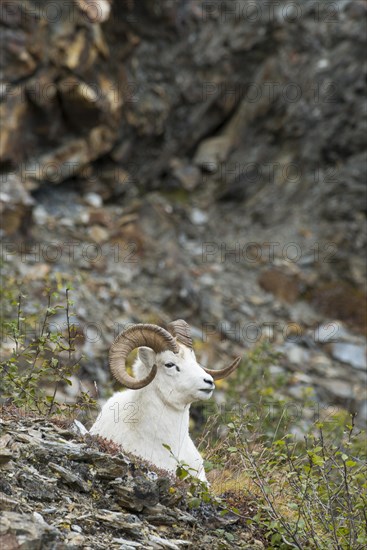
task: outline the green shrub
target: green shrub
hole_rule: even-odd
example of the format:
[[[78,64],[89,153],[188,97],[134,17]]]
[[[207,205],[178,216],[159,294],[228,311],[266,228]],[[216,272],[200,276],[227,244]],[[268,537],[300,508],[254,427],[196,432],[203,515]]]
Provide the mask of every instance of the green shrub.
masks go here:
[[[315,423],[303,442],[297,441],[291,433],[273,441],[247,440],[248,428],[238,416],[227,425],[229,430],[225,440],[216,444],[208,458],[216,464],[216,474],[211,479],[213,492],[220,495],[230,492],[237,512],[244,499],[252,501],[254,514],[245,518],[249,525],[256,524],[268,541],[270,549],[313,548],[322,550],[326,548],[362,550],[367,545],[367,471],[365,456],[356,454],[356,450],[362,449],[366,434],[355,428],[353,416],[351,423],[344,426],[344,431],[339,441],[332,439],[335,432],[319,423]]]
[[[77,329],[71,320],[74,316],[71,309],[73,304],[70,298],[70,286],[64,292],[63,297],[57,292],[46,291],[46,306],[36,308],[34,313],[24,313],[27,297],[21,293],[14,297],[14,290],[8,288],[4,291],[2,308],[3,314],[1,330],[4,356],[0,364],[1,396],[6,402],[31,413],[46,414],[65,414],[69,411],[74,412],[80,406],[95,404],[87,392],[80,392],[78,402],[72,405],[61,404],[56,401],[56,391],[66,384],[71,385],[70,377],[78,371],[80,359],[76,352],[75,342],[78,335]],[[61,329],[51,330],[53,316],[63,313],[65,320]]]

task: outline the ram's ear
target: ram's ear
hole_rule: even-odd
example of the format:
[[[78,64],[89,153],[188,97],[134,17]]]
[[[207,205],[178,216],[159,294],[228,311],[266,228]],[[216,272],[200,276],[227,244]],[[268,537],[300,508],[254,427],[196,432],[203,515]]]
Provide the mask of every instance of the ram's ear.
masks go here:
[[[156,355],[154,351],[150,348],[148,347],[139,347],[138,352],[138,356],[139,358],[143,364],[147,369],[147,370],[151,370],[151,369],[155,363],[156,359]]]

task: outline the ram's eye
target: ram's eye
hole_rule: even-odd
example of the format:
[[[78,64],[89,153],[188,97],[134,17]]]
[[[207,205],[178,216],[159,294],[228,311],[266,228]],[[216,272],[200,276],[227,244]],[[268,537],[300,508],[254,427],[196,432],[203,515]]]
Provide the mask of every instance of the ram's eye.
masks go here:
[[[165,367],[170,368],[174,367],[175,365],[174,363],[170,362],[168,363],[167,364],[166,362]]]

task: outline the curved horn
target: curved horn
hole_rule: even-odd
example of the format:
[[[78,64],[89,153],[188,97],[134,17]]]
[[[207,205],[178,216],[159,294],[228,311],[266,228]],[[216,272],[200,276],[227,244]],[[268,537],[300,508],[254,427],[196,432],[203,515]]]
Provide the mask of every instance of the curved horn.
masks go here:
[[[204,368],[204,371],[212,376],[214,380],[217,380],[225,378],[235,370],[236,370],[240,363],[241,359],[241,357],[237,357],[229,366],[223,369],[219,370],[212,370]]]
[[[115,378],[124,385],[131,389],[139,389],[148,385],[154,378],[157,372],[157,366],[153,365],[151,371],[146,377],[141,380],[137,380],[131,376],[126,371],[126,360],[131,351],[141,346],[147,346],[157,353],[168,350],[178,353],[178,347],[176,342],[172,335],[164,329],[156,325],[150,324],[135,324],[119,334],[111,346],[109,356],[109,362],[111,371]]]
[[[170,333],[175,337],[176,337],[177,341],[192,349],[193,345],[192,343],[191,332],[189,325],[183,320],[179,319],[168,324],[167,328]]]

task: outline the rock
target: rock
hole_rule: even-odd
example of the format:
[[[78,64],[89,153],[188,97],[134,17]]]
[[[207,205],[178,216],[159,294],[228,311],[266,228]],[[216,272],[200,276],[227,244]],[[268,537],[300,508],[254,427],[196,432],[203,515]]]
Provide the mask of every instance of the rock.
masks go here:
[[[160,545],[157,547],[161,548],[165,548],[169,550],[179,550],[182,545],[178,546],[176,541],[168,540],[161,537],[154,535],[150,535],[149,539],[151,542]]]
[[[12,235],[22,228],[25,229],[31,216],[32,208],[35,202],[25,188],[19,176],[13,173],[0,175],[1,180],[0,203],[0,230],[6,235]]]
[[[4,493],[0,491],[0,511],[15,511],[18,506],[19,506],[19,501],[13,499]]]
[[[151,507],[147,507],[144,511],[144,516],[146,520],[150,523],[154,525],[171,525],[175,524],[178,520],[178,515],[176,512],[161,504],[157,504]]]
[[[271,302],[271,298],[269,297],[256,295],[252,295],[248,297],[248,301],[252,304],[256,306],[260,306],[263,305],[268,304]]]
[[[40,475],[37,471],[31,469],[25,468],[25,470],[19,477],[19,484],[22,488],[28,499],[33,501],[48,502],[53,502],[56,497],[57,499],[56,479]]]
[[[90,22],[95,24],[105,22],[109,17],[111,8],[109,0],[74,0],[76,4],[82,12],[86,14]]]
[[[356,410],[365,385],[364,370],[331,358],[332,340],[326,323],[343,323],[359,334],[365,330],[365,190],[364,29],[365,2],[343,2],[339,10],[323,2],[303,2],[301,13],[282,0],[271,18],[253,4],[245,15],[238,2],[227,18],[220,12],[234,2],[198,2],[138,0],[113,3],[113,16],[101,25],[92,23],[72,2],[2,0],[0,14],[1,31],[7,40],[1,62],[1,115],[5,118],[1,134],[2,174],[18,170],[20,182],[36,203],[32,220],[16,208],[4,225],[11,253],[6,255],[5,277],[25,288],[30,300],[39,304],[45,287],[62,287],[71,276],[75,281],[73,295],[80,324],[86,325],[81,370],[92,387],[95,380],[102,400],[112,388],[107,362],[108,349],[119,322],[163,322],[180,316],[195,324],[201,341],[204,322],[217,325],[211,342],[203,347],[204,365],[215,364],[235,346],[242,355],[244,346],[258,345],[241,336],[250,319],[259,327],[260,338],[278,344],[284,327],[294,320],[303,332],[290,352],[291,361],[282,361],[285,377],[303,370],[311,374],[311,381],[297,379],[292,391],[300,399],[306,386],[327,396],[329,401]],[[49,459],[91,483],[94,490],[85,493],[61,480],[53,484],[58,518],[67,514],[61,502],[83,502],[119,512],[117,497],[108,482],[120,476],[128,488],[129,464],[117,453],[113,460],[68,444],[71,435],[44,444],[26,429],[16,441],[44,467]],[[37,482],[11,479],[15,499],[23,504],[18,492],[27,487],[28,504],[42,513],[42,487],[49,488],[46,480],[29,473]],[[318,380],[347,381],[357,394],[352,406],[343,387],[323,388]],[[107,528],[88,519],[79,523],[87,537],[91,522],[97,542]],[[18,455],[0,469],[5,476],[26,466]],[[216,249],[210,269],[203,260],[203,243],[212,243]],[[91,192],[103,198],[103,204],[86,205],[82,197]],[[43,252],[53,242],[61,258],[50,262]],[[264,276],[262,289],[256,285],[261,271],[275,270],[283,275]],[[278,246],[274,264],[266,253],[272,241]],[[101,251],[101,261],[87,261],[87,251]],[[301,256],[293,262],[286,261],[288,246]],[[341,339],[337,341],[362,345],[363,339]],[[241,253],[222,256],[222,246]],[[155,522],[169,521],[155,509]],[[21,256],[18,245],[27,245],[27,254]],[[263,326],[274,321],[275,328],[268,332]],[[159,504],[169,506],[161,494]],[[70,526],[80,521],[70,516]],[[227,198],[220,206],[217,197]]]
[[[342,324],[338,321],[333,321],[329,323],[324,323],[318,326],[315,331],[315,341],[319,343],[327,343],[339,341],[343,337],[344,329]]]
[[[366,370],[366,346],[347,343],[336,343],[332,345],[332,354],[334,358],[345,363],[349,364],[353,367],[360,370]]]
[[[46,523],[42,515],[38,512],[33,512],[33,518],[38,522],[42,524],[46,524]]]
[[[71,549],[76,548],[85,548],[85,543],[86,537],[80,533],[79,533],[72,531],[67,535],[67,540]]]
[[[74,419],[72,427],[73,431],[78,435],[85,435],[89,433],[88,431],[82,423],[76,419]]]
[[[230,182],[224,181],[225,187],[223,190],[221,189],[217,197],[219,201],[230,202],[236,202],[236,203],[250,199],[253,196],[265,185],[266,179],[259,176],[257,171],[255,168],[247,172],[236,174]]]
[[[66,116],[68,117],[70,126],[76,129],[83,130],[90,129],[94,127],[99,119],[101,114],[102,102],[94,85],[93,87],[73,76],[69,76],[58,83],[58,89]]]
[[[120,512],[116,512],[109,510],[102,509],[94,514],[95,519],[99,520],[103,523],[108,525],[113,528],[122,530],[138,538],[142,537],[141,536],[141,531],[142,523],[136,515],[128,514]]]
[[[96,193],[90,192],[91,193],[87,193],[84,197],[85,202],[89,205],[95,208],[101,208],[103,204],[103,201],[101,196]]]
[[[90,492],[91,488],[87,483],[83,481],[80,477],[69,470],[59,465],[52,462],[48,463],[49,468],[58,474],[62,481],[73,487],[77,487],[80,491],[85,492]]]
[[[159,490],[156,482],[140,477],[134,479],[134,482],[129,484],[119,482],[111,483],[113,485],[117,500],[121,506],[130,510],[141,512],[146,507],[150,507],[156,505],[159,501]]]
[[[193,224],[196,225],[202,225],[208,222],[208,214],[203,211],[197,208],[195,208],[191,211],[190,216],[190,218]]]
[[[134,550],[134,548],[141,548],[144,546],[139,542],[137,542],[130,540],[119,538],[117,539],[113,539],[113,542],[117,544],[121,544],[120,549],[121,550]]]
[[[362,425],[365,425],[367,422],[367,401],[366,399],[362,401],[360,405],[359,410],[357,417],[357,421],[361,421]]]
[[[366,294],[362,291],[348,283],[341,281],[317,286],[309,292],[309,298],[314,307],[320,311],[333,319],[337,319],[344,322],[351,327],[355,327],[358,331],[362,333],[366,331]]]
[[[269,368],[269,373],[275,377],[279,376],[280,375],[284,375],[285,371],[285,369],[284,368],[277,365],[270,365]]]
[[[299,296],[301,287],[297,277],[293,275],[289,275],[282,272],[277,269],[269,269],[261,274],[258,280],[260,286],[265,290],[272,293],[281,300],[291,304],[295,302]]]
[[[181,163],[178,159],[173,159],[171,162],[172,172],[173,176],[179,181],[183,188],[188,191],[192,191],[197,188],[200,182],[201,176],[200,170],[195,166],[190,165]]]
[[[315,327],[313,326],[320,321],[320,315],[316,313],[313,307],[308,303],[304,301],[298,301],[294,303],[293,302],[292,307],[290,312],[291,320],[302,325]]]
[[[303,365],[307,364],[310,355],[308,351],[304,348],[300,346],[293,344],[286,343],[284,347],[284,353],[291,363],[304,366]]]
[[[115,131],[110,126],[104,125],[100,125],[93,128],[89,135],[87,140],[89,151],[89,161],[94,160],[107,153],[110,151],[114,143],[115,137]]]
[[[166,90],[160,85],[156,85],[152,84],[141,88],[139,95],[139,101],[127,102],[127,107],[126,118],[129,124],[137,131],[138,135],[145,136],[160,136],[164,133],[165,124],[170,113],[171,103],[168,94],[168,90]]]
[[[310,365],[311,369],[313,369],[317,372],[323,377],[328,377],[333,376],[334,371],[332,361],[328,356],[322,353],[315,353],[311,355]]]
[[[89,228],[88,233],[92,240],[95,242],[99,244],[104,242],[108,240],[109,236],[109,233],[105,228],[98,225],[94,225]]]
[[[0,467],[6,464],[12,459],[14,458],[14,453],[10,450],[3,447],[0,447]]]
[[[96,475],[98,478],[110,480],[115,480],[120,477],[126,475],[129,467],[129,461],[126,459],[118,457],[111,457],[108,459],[102,455],[98,460],[95,461],[96,469]]]
[[[199,147],[195,155],[194,160],[194,164],[209,172],[215,172],[218,170],[220,163],[225,162],[229,154],[232,144],[230,138],[226,136],[221,136],[219,137],[209,138],[200,143]]]
[[[30,103],[36,106],[42,110],[50,114],[54,114],[58,107],[57,99],[57,86],[54,81],[55,74],[53,71],[41,70],[32,78],[28,79],[25,85],[25,94]]]
[[[61,146],[57,149],[36,159],[30,161],[24,166],[22,176],[36,183],[46,182],[58,184],[65,180],[70,178],[79,171],[89,161],[88,148],[86,141],[82,139],[75,139],[70,141],[66,144]]]
[[[33,217],[33,221],[38,225],[43,225],[47,224],[49,217],[49,216],[45,208],[41,205],[37,205],[33,210],[32,217]]]
[[[303,374],[296,374],[292,385],[288,388],[287,392],[291,396],[298,401],[302,402],[306,396],[308,388],[312,387],[312,379],[310,376]],[[292,412],[292,407],[290,407],[289,415],[291,418]]]
[[[343,401],[347,400],[347,401],[355,399],[355,392],[352,385],[344,380],[339,380],[335,379],[333,380],[320,380],[319,385],[326,389],[328,392],[338,399]]]
[[[4,80],[12,83],[17,82],[31,75],[35,70],[37,66],[37,62],[30,52],[30,43],[31,37],[28,33],[21,29],[5,28],[2,32],[2,54],[3,58],[2,65],[4,69],[2,76]]]
[[[0,542],[2,550],[14,550],[17,548],[21,548],[25,550],[33,550],[37,548],[47,550],[52,550],[55,546],[55,542],[60,534],[57,529],[48,525],[44,522],[37,521],[29,514],[23,514],[15,512],[6,511],[0,513]]]
[[[65,43],[61,43],[61,48],[63,50],[63,65],[72,71],[78,68],[82,63],[87,67],[93,65],[97,55],[96,49],[92,47],[85,29],[78,30],[73,37],[68,37],[67,48]],[[56,55],[58,62],[59,51]]]
[[[130,173],[119,166],[113,165],[114,166],[99,167],[96,171],[96,176],[100,181],[100,188],[99,192],[104,199],[108,199],[115,196],[120,196],[121,194],[128,193],[134,196],[136,191],[134,188],[136,184],[135,178]]]
[[[2,125],[2,130],[0,136],[0,158],[1,162],[11,162],[15,164],[20,161],[24,153],[24,146],[25,136],[27,132],[26,127],[27,121],[28,107],[26,103],[23,99],[22,87],[18,86],[13,89],[11,94],[6,94],[5,100],[0,103],[0,119],[8,121],[6,125]]]
[[[51,269],[49,264],[41,263],[43,264],[38,264],[28,269],[24,276],[24,280],[26,281],[30,281],[45,280],[50,272]]]
[[[112,145],[113,141],[113,132],[107,127],[102,125],[93,128],[90,132],[86,139],[76,139],[72,140],[49,153],[29,161],[24,164],[21,175],[27,183],[26,185],[33,185],[37,186],[42,182],[57,184],[69,179],[82,170],[87,163],[97,158],[108,151]]]

